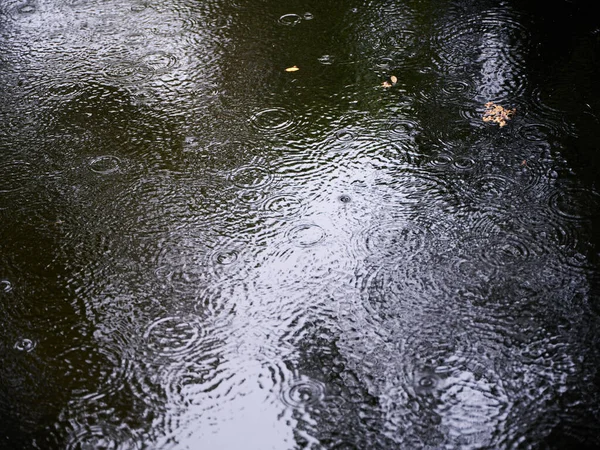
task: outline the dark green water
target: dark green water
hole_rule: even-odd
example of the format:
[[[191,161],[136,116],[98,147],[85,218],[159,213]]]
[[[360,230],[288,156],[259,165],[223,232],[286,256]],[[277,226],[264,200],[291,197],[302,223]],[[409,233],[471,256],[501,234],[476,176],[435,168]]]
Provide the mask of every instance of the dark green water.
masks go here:
[[[0,0],[0,449],[477,449],[598,448],[600,444],[600,250],[599,227],[600,22],[591,11],[567,1],[556,5],[493,1],[249,1]],[[515,111],[504,126],[482,120],[488,101]]]

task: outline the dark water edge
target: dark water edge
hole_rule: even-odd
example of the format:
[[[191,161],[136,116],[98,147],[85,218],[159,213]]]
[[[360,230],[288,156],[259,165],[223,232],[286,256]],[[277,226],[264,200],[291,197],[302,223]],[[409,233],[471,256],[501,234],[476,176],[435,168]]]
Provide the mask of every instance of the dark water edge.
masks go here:
[[[197,449],[600,448],[599,245],[598,129],[600,125],[600,22],[584,2],[364,2],[176,1],[0,1],[0,448]],[[488,101],[516,111],[504,127],[481,121]]]

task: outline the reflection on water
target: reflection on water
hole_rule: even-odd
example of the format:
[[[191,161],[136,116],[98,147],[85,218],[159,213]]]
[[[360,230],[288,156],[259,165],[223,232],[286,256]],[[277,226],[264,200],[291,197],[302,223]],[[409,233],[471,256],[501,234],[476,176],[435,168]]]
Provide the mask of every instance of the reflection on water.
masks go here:
[[[361,3],[187,2],[0,0],[0,320],[2,324],[0,383],[0,448],[273,448],[595,448],[599,446],[598,244],[594,229],[600,214],[600,192],[592,173],[599,94],[596,90],[599,25],[570,10],[571,41],[557,43],[547,25],[553,11],[503,2],[449,2]],[[517,110],[504,127],[482,121],[487,101]]]

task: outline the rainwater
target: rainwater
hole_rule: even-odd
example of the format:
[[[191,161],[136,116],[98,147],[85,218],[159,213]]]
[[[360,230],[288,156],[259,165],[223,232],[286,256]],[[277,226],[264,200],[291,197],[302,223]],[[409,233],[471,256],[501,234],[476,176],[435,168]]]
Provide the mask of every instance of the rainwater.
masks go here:
[[[0,0],[0,449],[429,449],[598,448],[600,444],[600,243],[599,234],[600,20],[580,2],[455,1],[81,0]]]

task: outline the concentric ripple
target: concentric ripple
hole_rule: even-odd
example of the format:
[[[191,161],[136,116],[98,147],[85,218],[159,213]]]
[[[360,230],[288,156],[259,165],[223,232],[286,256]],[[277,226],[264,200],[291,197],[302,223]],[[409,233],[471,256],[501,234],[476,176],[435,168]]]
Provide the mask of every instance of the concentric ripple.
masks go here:
[[[298,24],[302,21],[302,17],[297,14],[289,13],[291,14],[286,14],[281,16],[278,20],[279,23],[286,26],[294,26]]]
[[[106,175],[114,173],[119,171],[121,163],[121,161],[118,157],[111,155],[103,155],[91,159],[88,164],[89,169],[94,173]]]
[[[356,237],[362,241],[367,254],[390,258],[400,260],[413,257],[419,253],[424,247],[426,242],[426,233],[422,230],[408,223],[402,223],[401,220],[388,220],[379,221],[363,229]]]
[[[266,168],[261,166],[249,165],[237,169],[230,177],[231,182],[237,187],[247,189],[256,189],[263,188],[273,182],[274,178],[273,173]]]
[[[511,266],[514,264],[521,263],[528,259],[533,251],[535,242],[533,237],[528,238],[524,235],[508,234],[495,236],[480,243],[479,248],[481,253],[482,261],[492,267],[499,268],[505,266]]]
[[[179,62],[176,56],[170,53],[163,51],[155,51],[144,55],[141,59],[142,64],[147,67],[152,71],[158,73],[167,71],[174,67]]]
[[[36,342],[30,339],[26,338],[22,338],[17,341],[14,345],[14,347],[16,350],[28,353],[33,351],[37,345]]]
[[[435,375],[447,374],[471,361],[476,354],[476,349],[466,330],[456,326],[452,327],[445,323],[436,325],[436,328],[443,329],[445,333],[437,333],[430,327],[422,330],[418,330],[406,337],[402,344],[401,350],[403,359],[411,369],[409,373],[416,389],[429,389],[437,387],[439,380]],[[454,333],[448,335],[447,330],[457,329]],[[424,376],[431,379],[423,380]]]
[[[135,439],[129,429],[124,426],[120,427],[112,424],[99,424],[82,427],[73,431],[67,440],[65,449],[70,450],[95,449],[114,450],[133,450],[140,449],[141,445],[139,439]]]
[[[97,400],[105,397],[124,388],[131,379],[133,373],[133,367],[126,353],[122,349],[106,345],[91,345],[85,344],[67,350],[58,356],[59,366],[64,374],[65,381],[69,386],[72,398],[76,402],[87,400]]]
[[[296,409],[314,406],[323,400],[325,393],[325,386],[319,381],[306,377],[302,377],[293,381],[292,379],[291,385],[285,386],[281,395],[282,401],[288,406]]]
[[[12,291],[13,289],[12,283],[8,280],[2,279],[4,280],[0,280],[0,293],[8,293]]]
[[[296,196],[283,194],[279,194],[268,198],[261,204],[261,208],[268,216],[280,218],[286,218],[298,216],[302,208],[302,203]]]
[[[148,325],[143,335],[148,349],[151,354],[157,355],[168,358],[175,358],[192,357],[203,343],[206,334],[206,330],[195,316],[186,317],[170,316],[155,320]]]
[[[106,64],[103,70],[105,76],[110,79],[115,79],[121,81],[138,82],[144,80],[150,75],[150,71],[147,67],[135,62],[124,60],[115,60]]]
[[[557,215],[570,220],[577,221],[581,221],[600,215],[600,193],[589,189],[570,188],[572,189],[564,189],[555,193],[551,196],[549,201],[551,210]]]
[[[293,113],[284,107],[272,107],[257,112],[252,115],[250,121],[253,127],[262,132],[275,132],[286,131],[293,127],[295,123],[295,118]]]
[[[294,226],[286,233],[288,238],[291,243],[299,247],[308,247],[316,245],[323,241],[326,237],[326,233],[324,229],[318,225],[313,223],[305,223]]]

